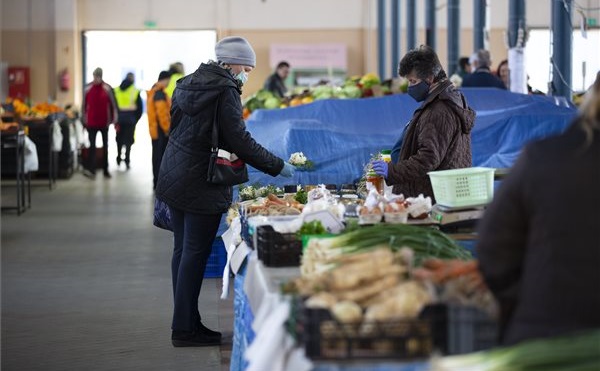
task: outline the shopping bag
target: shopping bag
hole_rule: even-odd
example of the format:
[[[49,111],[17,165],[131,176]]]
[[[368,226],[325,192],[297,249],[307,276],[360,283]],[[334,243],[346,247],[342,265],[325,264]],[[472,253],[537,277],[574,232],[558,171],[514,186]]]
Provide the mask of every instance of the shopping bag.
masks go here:
[[[159,228],[171,231],[173,230],[171,221],[170,212],[168,205],[159,199],[155,197],[154,210],[153,225]]]

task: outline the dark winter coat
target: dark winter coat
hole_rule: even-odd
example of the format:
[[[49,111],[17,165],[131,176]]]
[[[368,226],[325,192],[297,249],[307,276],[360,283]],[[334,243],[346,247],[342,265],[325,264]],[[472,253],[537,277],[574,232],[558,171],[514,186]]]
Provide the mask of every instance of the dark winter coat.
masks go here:
[[[563,134],[528,145],[501,185],[478,228],[479,240],[476,249],[484,279],[499,302],[501,309],[501,327],[504,343],[511,344],[527,339],[555,336],[589,328],[600,328],[600,220],[598,213],[600,202],[600,130],[595,130],[592,145],[584,148],[584,131],[575,123]]]
[[[242,117],[241,90],[235,77],[227,70],[213,63],[201,65],[194,73],[185,77],[178,82],[173,97],[171,112],[171,126],[168,144],[161,164],[156,191],[156,196],[170,206],[183,211],[202,214],[225,213],[232,201],[232,187],[211,184],[206,181],[211,147],[211,135],[216,106],[218,101],[219,147],[235,154],[249,165],[273,176],[278,175],[284,166],[283,160],[273,155],[254,140],[246,130]]]
[[[462,87],[493,87],[506,90],[507,89],[501,79],[491,73],[488,67],[479,68],[474,72],[465,76],[462,82]]]
[[[393,191],[397,194],[403,193],[407,198],[422,195],[433,197],[432,187],[427,173],[430,171],[472,167],[471,136],[471,131],[474,125],[475,112],[469,107],[463,95],[456,89],[450,81],[445,80],[430,93],[428,97],[419,108],[415,111],[409,124],[405,131],[398,161],[389,167],[386,181],[388,185],[394,185]]]

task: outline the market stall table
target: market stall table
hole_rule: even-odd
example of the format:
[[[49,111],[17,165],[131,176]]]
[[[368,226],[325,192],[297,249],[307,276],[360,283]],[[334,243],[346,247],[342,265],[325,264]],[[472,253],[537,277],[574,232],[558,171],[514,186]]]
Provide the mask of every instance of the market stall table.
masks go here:
[[[246,264],[235,277],[234,290],[235,315],[231,370],[262,370],[266,369],[327,371],[332,370],[355,371],[362,370],[382,370],[419,371],[427,369],[427,363],[422,361],[402,362],[388,360],[374,361],[353,360],[349,361],[323,361],[313,362],[305,356],[304,349],[297,346],[291,336],[287,333],[284,325],[290,310],[290,299],[280,294],[280,284],[300,276],[299,267],[274,268],[265,267],[257,257],[255,251],[247,256]]]
[[[26,172],[25,165],[25,137],[23,129],[14,131],[2,131],[0,134],[0,139],[2,154],[2,171],[3,179],[5,175],[14,176],[16,192],[16,204],[13,206],[2,206],[2,210],[16,210],[18,215],[25,211],[31,204],[31,198],[30,179],[29,172]]]

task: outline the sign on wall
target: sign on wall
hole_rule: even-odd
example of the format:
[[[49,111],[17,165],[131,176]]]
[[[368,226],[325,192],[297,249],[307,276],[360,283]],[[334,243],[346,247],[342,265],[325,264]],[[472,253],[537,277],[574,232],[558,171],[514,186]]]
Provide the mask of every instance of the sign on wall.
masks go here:
[[[273,68],[281,61],[287,61],[294,68],[313,68],[318,69],[327,68],[347,70],[347,49],[345,44],[329,43],[327,44],[272,44],[270,47],[270,67]]]

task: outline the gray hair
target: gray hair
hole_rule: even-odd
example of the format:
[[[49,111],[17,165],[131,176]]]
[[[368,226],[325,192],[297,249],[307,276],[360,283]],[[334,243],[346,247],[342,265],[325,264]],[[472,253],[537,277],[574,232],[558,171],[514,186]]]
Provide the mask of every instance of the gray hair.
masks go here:
[[[491,63],[491,59],[489,51],[488,51],[484,49],[481,49],[477,51],[477,55],[476,59],[478,63],[478,67],[490,67]]]

